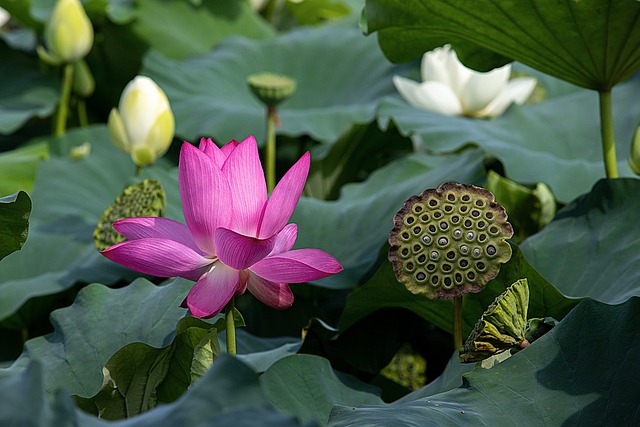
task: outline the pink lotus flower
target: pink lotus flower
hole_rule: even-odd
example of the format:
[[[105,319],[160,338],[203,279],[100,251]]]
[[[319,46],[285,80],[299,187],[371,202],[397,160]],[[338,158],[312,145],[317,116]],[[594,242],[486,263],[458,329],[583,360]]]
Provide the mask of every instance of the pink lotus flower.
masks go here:
[[[126,267],[143,273],[160,277],[177,276],[196,281],[184,302],[195,317],[210,317],[220,312],[233,296],[242,294],[247,289],[262,302],[274,308],[285,309],[292,305],[293,295],[287,283],[301,283],[326,277],[342,270],[342,266],[329,253],[316,249],[291,250],[297,237],[297,225],[287,223],[297,204],[304,186],[310,165],[310,157],[308,152],[299,159],[284,176],[268,199],[264,175],[254,137],[250,136],[240,143],[232,140],[220,149],[210,140],[201,139],[199,149],[187,142],[182,145],[179,166],[179,185],[186,225],[170,219],[154,217],[127,218],[114,223],[114,228],[129,240],[113,246],[102,252],[104,256]]]

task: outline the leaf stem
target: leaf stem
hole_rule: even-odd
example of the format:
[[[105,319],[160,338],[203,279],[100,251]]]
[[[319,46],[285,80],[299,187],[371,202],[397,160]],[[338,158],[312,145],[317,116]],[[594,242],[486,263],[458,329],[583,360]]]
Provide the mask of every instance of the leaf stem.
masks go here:
[[[54,133],[52,134],[56,137],[60,137],[65,133],[66,127],[66,123],[69,107],[69,101],[73,80],[73,64],[68,63],[63,66],[63,80],[61,97],[55,121]]]
[[[599,91],[600,122],[601,128],[602,145],[605,168],[607,178],[617,178],[618,176],[615,146],[613,126],[612,113],[611,90],[607,90],[605,91]]]
[[[453,301],[453,332],[454,346],[456,350],[460,350],[463,348],[462,327],[462,316],[463,300],[463,296],[459,296],[461,297],[456,297]]]
[[[80,127],[87,127],[89,123],[88,118],[86,106],[84,99],[78,99],[77,105],[78,109],[78,116]]]
[[[266,155],[266,177],[268,192],[272,193],[275,187],[276,175],[276,132],[275,132],[277,117],[276,111],[274,107],[268,107],[267,112],[267,132]]]
[[[236,336],[235,329],[234,308],[235,310],[234,302],[234,298],[233,296],[225,308],[226,330],[226,339],[227,353],[233,356],[237,355],[236,354]]]

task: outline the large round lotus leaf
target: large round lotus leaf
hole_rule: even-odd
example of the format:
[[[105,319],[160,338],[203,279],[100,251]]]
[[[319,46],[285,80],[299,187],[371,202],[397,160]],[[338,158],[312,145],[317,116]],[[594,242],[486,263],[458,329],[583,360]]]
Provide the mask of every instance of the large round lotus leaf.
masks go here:
[[[392,120],[403,133],[416,136],[427,149],[436,152],[450,152],[472,141],[504,163],[507,176],[513,180],[526,183],[543,182],[549,185],[558,199],[567,202],[587,191],[600,178],[604,176],[598,110],[598,100],[596,94],[587,90],[579,90],[552,97],[538,104],[511,107],[504,115],[493,120],[485,120],[460,117],[450,117],[414,108],[400,98],[387,98],[381,105],[378,115],[381,126],[386,126]],[[613,90],[613,123],[616,134],[618,164],[621,175],[632,175],[626,160],[629,152],[629,144],[640,121],[640,105],[637,94],[640,90],[640,75]]]
[[[416,393],[411,397],[391,404],[372,406],[335,406],[328,426],[387,426],[391,425],[434,426],[504,426],[523,425],[535,427],[581,425],[639,425],[640,419],[637,400],[629,397],[636,393],[640,367],[632,355],[640,353],[640,334],[637,326],[640,321],[640,299],[635,298],[622,305],[612,306],[588,300],[581,303],[556,327],[522,351],[490,369],[477,368],[462,377],[462,386],[445,392],[426,396]]]
[[[391,80],[393,67],[381,54],[374,39],[363,37],[358,30],[336,26],[295,30],[274,39],[258,41],[236,38],[223,42],[213,52],[180,61],[170,60],[155,51],[146,57],[142,73],[151,76],[167,94],[176,118],[176,133],[193,142],[201,136],[210,136],[220,143],[254,134],[260,144],[265,141],[265,108],[250,91],[247,82],[247,76],[262,72],[269,72],[287,75],[297,81],[297,91],[277,107],[280,120],[279,133],[292,136],[309,135],[321,141],[333,141],[354,122],[370,122],[381,97],[395,92]]]
[[[38,68],[38,61],[5,46],[4,42],[0,41],[0,81],[12,83],[0,85],[0,134],[9,134],[20,128],[32,117],[47,117],[53,113],[58,102],[59,84],[54,73],[43,73]]]
[[[638,212],[640,212],[640,180],[627,178],[612,180],[600,180],[590,192],[578,198],[559,212],[555,219],[545,229],[523,242],[522,251],[534,266],[564,294],[579,297],[589,297],[611,304],[623,302],[633,296],[640,296],[640,227],[638,227]]]
[[[27,238],[29,226],[29,218],[31,211],[31,200],[26,192],[20,191],[20,192],[0,198],[0,260],[9,254],[20,249],[24,244]]]
[[[463,61],[475,68],[487,70],[503,64],[510,58],[575,84],[597,90],[608,89],[633,74],[640,66],[640,2],[633,0],[531,0],[512,1],[480,0],[368,0],[364,14],[370,31],[377,31],[381,47],[393,61],[406,61],[419,57],[422,53],[445,43],[453,42]]]

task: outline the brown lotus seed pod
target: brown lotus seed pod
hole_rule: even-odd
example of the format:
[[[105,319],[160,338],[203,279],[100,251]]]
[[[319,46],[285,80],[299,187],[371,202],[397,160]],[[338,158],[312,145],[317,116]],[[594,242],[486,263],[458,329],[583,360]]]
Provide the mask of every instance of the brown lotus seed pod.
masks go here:
[[[427,189],[420,195],[409,198],[395,216],[394,225],[389,236],[389,258],[392,263],[396,277],[414,294],[422,294],[431,299],[452,299],[468,293],[476,293],[482,290],[486,284],[498,274],[501,265],[510,259],[512,251],[507,239],[512,237],[513,229],[502,206],[496,203],[492,193],[482,188],[473,185],[445,182],[436,189]]]

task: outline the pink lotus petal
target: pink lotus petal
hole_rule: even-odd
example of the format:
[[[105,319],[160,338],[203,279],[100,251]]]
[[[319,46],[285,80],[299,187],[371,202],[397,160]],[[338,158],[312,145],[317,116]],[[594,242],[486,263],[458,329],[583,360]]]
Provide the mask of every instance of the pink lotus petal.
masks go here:
[[[184,143],[181,150],[179,166],[179,180],[180,192],[185,220],[199,248],[209,254],[215,254],[214,233],[217,228],[227,226],[233,212],[233,208],[230,189],[226,180],[220,169],[215,164],[206,154],[188,143]]]
[[[205,139],[206,138],[201,138],[199,149],[205,153],[208,157],[212,159],[218,168],[221,169],[227,156],[223,153],[219,147],[215,144],[211,138]]]
[[[270,237],[281,230],[288,222],[298,202],[305,184],[309,169],[310,163],[310,154],[307,152],[293,165],[276,186],[268,201],[267,201],[261,223],[258,228],[258,232],[257,237],[262,238]]]
[[[267,198],[267,192],[264,174],[260,160],[255,139],[251,136],[238,145],[229,156],[225,162],[222,170],[230,186],[234,211],[231,224],[233,230],[245,235],[255,236],[258,223]]]
[[[288,224],[277,234],[274,246],[269,256],[278,254],[289,251],[294,246],[297,236],[298,228],[296,224]]]
[[[187,305],[192,315],[199,318],[210,317],[220,312],[230,300],[233,296],[237,289],[240,276],[238,271],[226,266],[220,262],[216,262],[213,266],[210,271],[203,275],[193,287],[190,291],[187,297]]]
[[[172,240],[187,246],[201,255],[205,255],[197,246],[187,226],[179,222],[167,218],[155,217],[138,217],[134,218],[128,218],[117,221],[113,224],[114,228],[127,239],[134,240],[148,238],[158,238]]]
[[[232,139],[221,148],[221,150],[225,157],[225,159],[229,157],[229,156],[235,149],[240,143],[240,142],[234,139]]]
[[[107,258],[125,267],[141,273],[161,277],[170,277],[179,276],[191,280],[197,280],[208,268],[213,261],[202,256],[190,248],[173,240],[154,238],[145,238],[147,239],[132,240],[117,244],[101,252]]]
[[[276,238],[275,236],[269,239],[263,240],[245,236],[225,228],[220,228],[216,230],[215,237],[216,253],[219,259],[225,264],[237,270],[243,270],[247,268],[266,257],[273,249]]]
[[[340,272],[343,268],[338,261],[329,254],[321,250],[315,249],[299,249],[268,257],[254,264],[250,269],[251,272],[256,274],[267,280],[278,283],[297,283],[315,280]]]
[[[248,283],[248,289],[255,297],[263,303],[271,307],[282,310],[290,307],[293,303],[294,297],[288,285],[284,283],[277,283],[271,282],[260,277],[255,274],[251,274]]]

